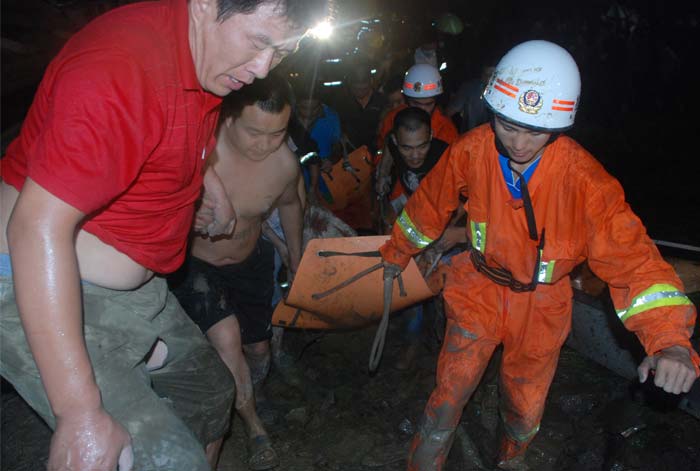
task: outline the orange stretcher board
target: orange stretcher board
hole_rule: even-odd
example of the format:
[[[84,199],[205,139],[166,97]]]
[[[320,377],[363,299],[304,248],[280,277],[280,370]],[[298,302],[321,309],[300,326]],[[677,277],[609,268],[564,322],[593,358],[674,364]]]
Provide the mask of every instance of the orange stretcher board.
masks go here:
[[[371,187],[373,167],[370,154],[366,146],[362,146],[348,155],[348,161],[352,170],[347,169],[343,166],[344,160],[342,159],[335,163],[328,173],[321,173],[321,177],[324,181],[334,201],[327,204],[328,209],[335,211],[341,210],[347,208],[350,204],[363,198],[367,198],[371,193]]]
[[[371,236],[346,238],[314,239],[308,243],[284,307],[277,307],[273,316],[273,325],[290,326],[295,317],[294,327],[304,328],[345,329],[360,328],[380,321],[383,309],[383,270],[380,268],[326,296],[319,297],[359,273],[381,262],[381,256],[367,257],[340,255],[324,257],[318,253],[329,252],[357,253],[376,251],[390,236]],[[397,280],[394,284],[392,300],[392,312],[399,310],[429,298],[434,295],[421,275],[413,259],[402,274],[406,296],[401,296]],[[299,314],[295,308],[302,309]]]
[[[289,305],[283,300],[278,303],[273,313],[272,325],[287,328],[298,328],[324,330],[339,330],[343,329],[344,322],[339,323],[335,317],[331,316],[325,316],[307,311]]]

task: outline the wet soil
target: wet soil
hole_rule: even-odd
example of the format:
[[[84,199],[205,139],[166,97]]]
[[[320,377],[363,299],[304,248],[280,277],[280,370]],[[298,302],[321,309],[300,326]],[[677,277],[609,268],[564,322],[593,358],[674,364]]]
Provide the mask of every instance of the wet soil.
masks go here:
[[[286,331],[284,344],[295,363],[284,371],[273,370],[265,386],[261,412],[281,461],[278,470],[293,471],[323,470],[338,471],[403,470],[409,443],[433,385],[439,340],[434,330],[423,336],[415,360],[409,369],[398,370],[396,364],[408,345],[403,336],[403,319],[396,315],[392,320],[382,363],[374,376],[367,372],[368,356],[375,328],[343,333]],[[564,346],[548,400],[540,431],[527,452],[526,459],[532,470],[613,471],[635,470],[666,471],[700,470],[700,420],[676,408],[676,400],[647,386],[625,380]],[[445,471],[489,470],[488,450],[493,447],[498,423],[496,374],[487,373],[481,386],[465,410]],[[50,432],[15,393],[6,391],[2,398],[2,470],[22,471],[45,469]],[[240,420],[236,419],[230,436],[225,443],[219,471],[247,470],[246,436]]]

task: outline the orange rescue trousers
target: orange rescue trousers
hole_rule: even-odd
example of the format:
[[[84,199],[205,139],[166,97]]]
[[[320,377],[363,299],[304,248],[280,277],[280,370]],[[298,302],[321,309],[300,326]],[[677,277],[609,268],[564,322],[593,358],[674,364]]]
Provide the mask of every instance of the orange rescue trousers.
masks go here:
[[[550,286],[539,286],[535,292],[515,293],[505,287],[497,285],[473,270],[467,253],[453,258],[453,266],[444,291],[447,322],[444,342],[438,359],[436,386],[427,403],[419,429],[414,438],[409,453],[408,469],[418,471],[438,470],[442,469],[454,437],[454,433],[466,404],[479,383],[496,347],[503,343],[503,354],[499,377],[500,411],[503,427],[497,462],[510,460],[523,453],[538,430],[547,394],[556,369],[560,349],[570,329],[571,303],[560,303],[556,306],[546,305]]]

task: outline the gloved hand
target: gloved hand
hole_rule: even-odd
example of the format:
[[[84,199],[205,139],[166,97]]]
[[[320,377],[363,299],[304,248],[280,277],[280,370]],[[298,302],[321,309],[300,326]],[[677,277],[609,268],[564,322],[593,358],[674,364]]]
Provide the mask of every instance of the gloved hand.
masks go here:
[[[389,279],[393,279],[400,275],[403,270],[400,266],[384,261],[383,263],[384,267],[383,272],[383,279],[385,280]]]

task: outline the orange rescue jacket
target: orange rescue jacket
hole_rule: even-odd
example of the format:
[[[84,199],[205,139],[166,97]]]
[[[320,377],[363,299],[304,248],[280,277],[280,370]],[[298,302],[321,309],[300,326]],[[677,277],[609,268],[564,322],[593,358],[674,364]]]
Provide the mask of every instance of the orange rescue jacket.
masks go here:
[[[689,339],[695,324],[695,307],[683,292],[683,285],[669,264],[663,260],[642,223],[626,202],[621,185],[580,145],[566,136],[561,136],[546,148],[528,186],[532,199],[538,232],[546,231],[545,243],[537,273],[538,282],[561,288],[553,290],[557,298],[570,297],[569,274],[574,267],[586,259],[594,273],[608,283],[617,314],[627,329],[635,332],[650,355],[670,346],[681,345],[689,348],[698,373],[699,358],[690,345]],[[465,208],[468,215],[467,229],[472,249],[482,252],[489,266],[508,269],[516,279],[524,283],[531,282],[537,258],[537,242],[530,240],[522,200],[514,200],[506,187],[494,142],[494,134],[489,124],[485,124],[460,137],[446,152],[407,203],[394,226],[391,239],[380,249],[385,260],[404,267],[410,257],[438,239],[458,204],[460,194],[468,198]]]

